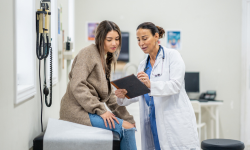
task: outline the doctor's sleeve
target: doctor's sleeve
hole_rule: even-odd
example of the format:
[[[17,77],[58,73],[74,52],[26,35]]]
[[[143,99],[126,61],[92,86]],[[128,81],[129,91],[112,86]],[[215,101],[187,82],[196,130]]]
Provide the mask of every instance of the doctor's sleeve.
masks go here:
[[[117,101],[118,105],[123,106],[127,106],[131,104],[139,101],[139,96],[137,97],[131,98],[129,99],[125,97],[126,98],[118,98],[117,96]],[[138,70],[139,70],[140,70],[139,66],[138,65]],[[137,73],[138,75],[139,71]]]
[[[164,96],[168,96],[172,95],[177,94],[180,92],[182,85],[184,81],[185,69],[185,65],[183,60],[179,52],[177,51],[171,51],[169,59],[170,59],[169,66],[169,71],[170,69],[169,76],[169,80],[167,79],[164,80],[166,81],[150,81],[151,83],[151,87],[150,89],[151,91],[149,95],[152,96],[157,96],[161,97]],[[164,73],[164,70],[163,71]]]
[[[108,107],[116,117],[118,117],[131,123],[132,124],[136,123],[135,122],[134,119],[132,115],[130,115],[125,106],[122,106],[118,105],[117,100],[116,102],[117,98],[114,91],[113,87],[112,86],[112,91],[109,99],[106,103]]]
[[[127,97],[123,98],[117,98],[117,103],[121,106],[127,106],[131,104],[139,101],[139,96],[131,99],[125,98]]]

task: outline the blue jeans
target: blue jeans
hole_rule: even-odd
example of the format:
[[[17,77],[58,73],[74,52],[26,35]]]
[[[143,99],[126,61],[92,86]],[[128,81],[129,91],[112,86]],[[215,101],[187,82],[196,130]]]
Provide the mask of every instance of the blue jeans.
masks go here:
[[[115,128],[110,129],[109,126],[108,121],[107,124],[108,127],[106,127],[102,118],[98,115],[89,113],[89,117],[92,125],[94,127],[96,127],[113,131],[117,132],[120,136],[121,141],[120,144],[120,149],[123,150],[137,150],[136,146],[135,133],[136,128],[126,129],[122,128],[123,120],[117,117],[116,117],[119,122],[119,125],[114,119],[115,124]]]

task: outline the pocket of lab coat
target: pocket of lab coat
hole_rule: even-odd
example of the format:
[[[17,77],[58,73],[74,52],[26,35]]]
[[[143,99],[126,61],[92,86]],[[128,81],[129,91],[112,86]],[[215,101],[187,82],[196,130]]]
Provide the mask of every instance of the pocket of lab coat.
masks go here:
[[[194,129],[193,129],[191,121],[192,119],[190,118],[191,116],[189,112],[176,112],[172,113],[166,112],[164,114],[164,120],[165,126],[167,130],[167,139],[169,139],[169,145],[170,143],[171,147],[182,146],[188,145],[194,142]]]

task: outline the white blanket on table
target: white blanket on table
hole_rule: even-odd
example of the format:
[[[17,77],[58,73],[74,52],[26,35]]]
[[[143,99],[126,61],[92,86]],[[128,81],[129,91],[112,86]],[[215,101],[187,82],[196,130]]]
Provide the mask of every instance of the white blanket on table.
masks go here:
[[[43,149],[46,150],[101,150],[99,149],[106,150],[112,150],[113,136],[112,131],[107,130],[99,128],[87,126],[70,122],[54,119],[49,118],[48,125],[44,136],[43,143]]]

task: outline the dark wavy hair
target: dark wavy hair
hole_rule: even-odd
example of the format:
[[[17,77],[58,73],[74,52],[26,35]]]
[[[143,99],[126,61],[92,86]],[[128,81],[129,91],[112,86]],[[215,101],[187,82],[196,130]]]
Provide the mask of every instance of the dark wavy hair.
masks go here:
[[[116,65],[117,59],[119,55],[121,47],[121,33],[120,29],[114,22],[106,20],[103,20],[98,26],[96,30],[95,37],[95,43],[100,54],[102,61],[102,63],[105,68],[106,76],[109,80],[110,79],[111,69],[111,65],[113,62],[114,66],[114,70]],[[116,51],[113,53],[108,52],[107,55],[106,59],[106,63],[104,63],[105,58],[104,43],[105,40],[108,33],[109,32],[113,30],[118,32],[119,38],[119,45]]]

